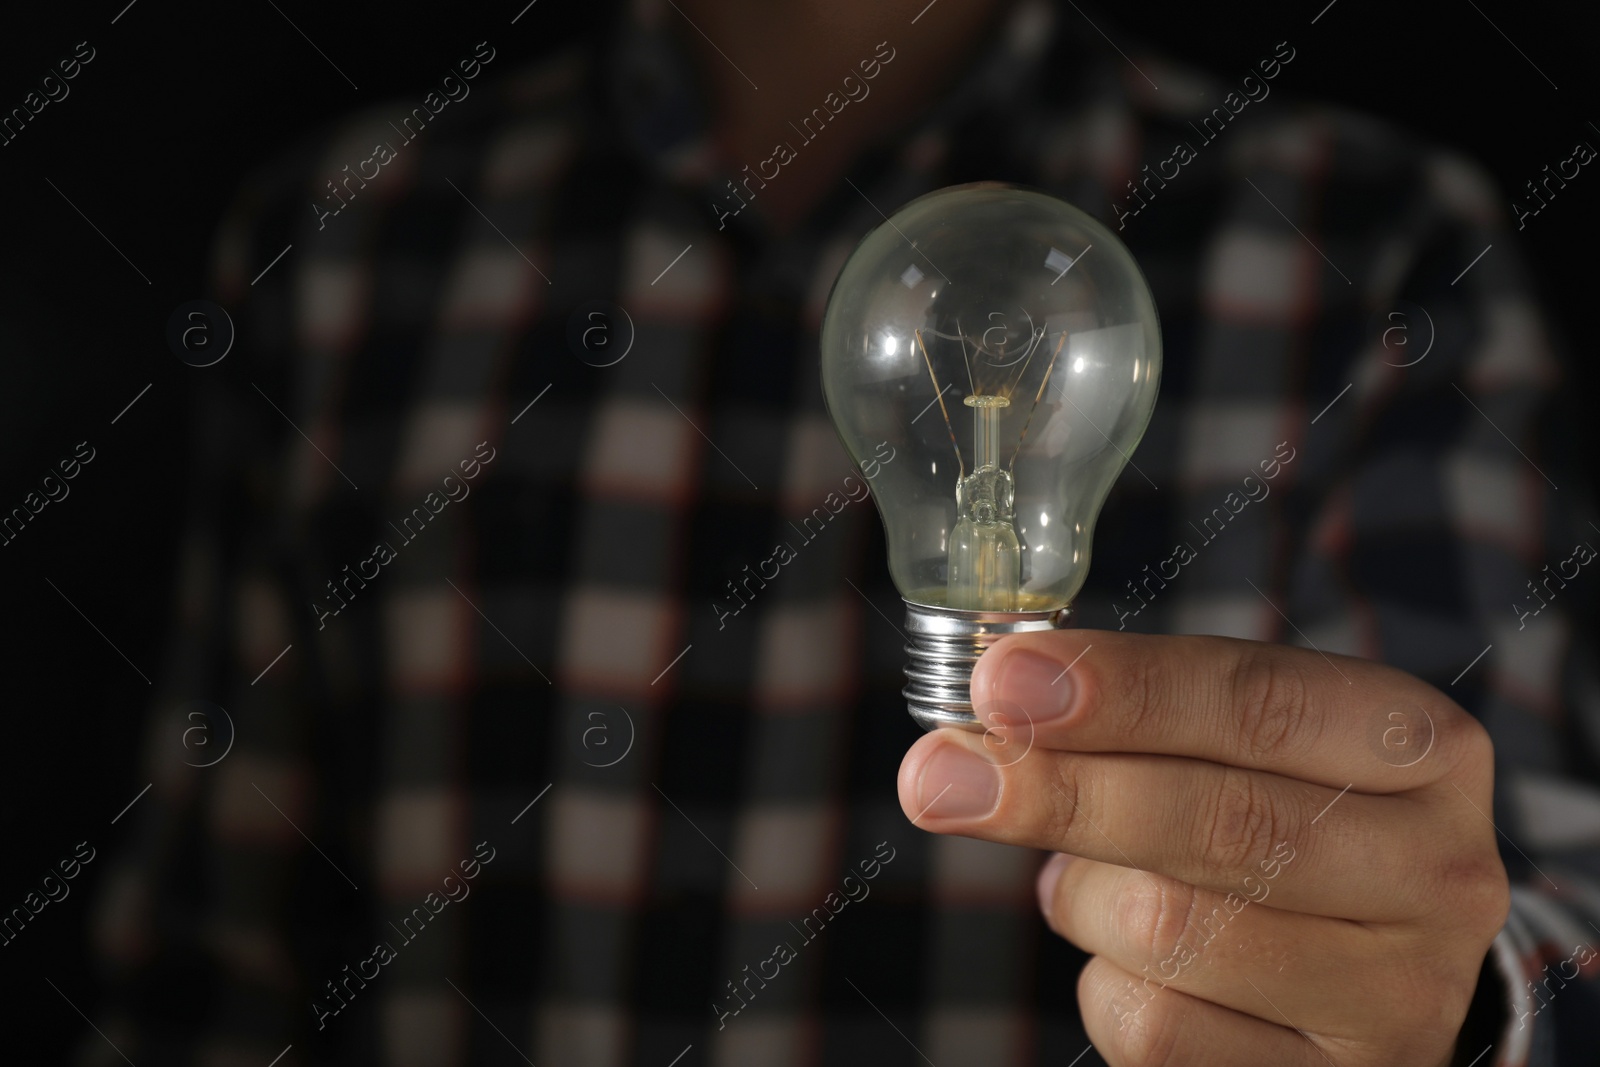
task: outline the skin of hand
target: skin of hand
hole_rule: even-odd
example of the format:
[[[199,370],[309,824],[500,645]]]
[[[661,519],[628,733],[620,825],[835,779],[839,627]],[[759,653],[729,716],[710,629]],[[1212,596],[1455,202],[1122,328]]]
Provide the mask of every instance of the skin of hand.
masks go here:
[[[1077,997],[1088,1036],[1110,1064],[1251,1067],[1443,1067],[1449,1063],[1488,948],[1508,916],[1510,894],[1492,823],[1493,749],[1487,733],[1475,719],[1434,688],[1390,666],[1308,650],[1232,639],[1065,630],[1007,637],[980,657],[970,689],[986,734],[943,728],[920,738],[905,755],[897,781],[901,806],[920,828],[1056,852],[1038,874],[1039,902],[1051,930],[1092,955],[1078,982]]]

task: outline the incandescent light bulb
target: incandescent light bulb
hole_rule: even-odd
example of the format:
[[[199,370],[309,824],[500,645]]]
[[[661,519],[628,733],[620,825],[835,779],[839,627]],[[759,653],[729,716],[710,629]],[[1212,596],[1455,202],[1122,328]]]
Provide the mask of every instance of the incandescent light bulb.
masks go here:
[[[1002,634],[1063,626],[1087,573],[1095,521],[1107,494],[1148,424],[1158,389],[1162,356],[1157,313],[1149,288],[1128,250],[1106,227],[1059,198],[993,182],[941,189],[910,202],[865,237],[844,264],[830,294],[821,333],[823,387],[829,412],[851,457],[862,465],[886,441],[897,458],[876,467],[871,488],[886,529],[891,577],[907,604],[907,700],[911,715],[926,728],[949,725],[983,729],[970,704],[969,682],[978,655]]]

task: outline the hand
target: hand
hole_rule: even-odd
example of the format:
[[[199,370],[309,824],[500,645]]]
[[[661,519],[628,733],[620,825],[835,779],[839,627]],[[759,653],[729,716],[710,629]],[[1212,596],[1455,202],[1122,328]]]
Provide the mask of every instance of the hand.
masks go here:
[[[1051,929],[1092,955],[1076,991],[1087,1034],[1110,1064],[1250,1067],[1441,1067],[1449,1062],[1487,950],[1509,913],[1509,889],[1491,821],[1492,747],[1484,728],[1440,692],[1401,671],[1361,660],[1233,639],[1060,631],[1008,637],[981,656],[971,684],[974,705],[989,734],[940,729],[917,740],[902,762],[898,784],[901,807],[921,828],[1058,852],[1038,875],[1039,901]]]

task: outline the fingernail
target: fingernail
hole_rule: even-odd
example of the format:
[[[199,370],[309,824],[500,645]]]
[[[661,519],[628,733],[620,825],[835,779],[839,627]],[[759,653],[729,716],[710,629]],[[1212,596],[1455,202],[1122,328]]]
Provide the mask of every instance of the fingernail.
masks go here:
[[[1000,778],[997,768],[989,762],[954,743],[940,744],[924,765],[919,784],[919,801],[923,806],[922,814],[945,818],[975,819],[985,816],[994,810],[999,796]]]
[[[1052,856],[1041,868],[1036,881],[1036,889],[1041,913],[1047,917],[1052,913],[1055,889],[1063,872],[1076,857],[1059,853]]]
[[[1034,722],[1044,722],[1065,717],[1072,711],[1076,689],[1072,678],[1058,661],[1022,648],[1009,654],[1002,663],[998,691],[999,698],[1021,707]]]

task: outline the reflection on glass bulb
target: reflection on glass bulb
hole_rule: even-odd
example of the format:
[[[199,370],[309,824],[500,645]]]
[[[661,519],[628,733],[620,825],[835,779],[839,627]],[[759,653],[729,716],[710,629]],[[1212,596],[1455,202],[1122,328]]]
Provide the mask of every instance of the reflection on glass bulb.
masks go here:
[[[846,447],[858,461],[884,439],[924,461],[885,467],[872,485],[887,533],[891,576],[907,602],[912,661],[907,696],[919,722],[975,725],[964,687],[978,652],[1003,631],[1058,626],[1086,577],[1094,518],[1148,422],[1160,380],[1160,339],[1153,299],[1130,254],[1107,228],[1061,200],[1033,191],[986,183],[941,190],[913,201],[864,238],[842,268],[829,299],[822,330],[823,385],[828,407]]]

